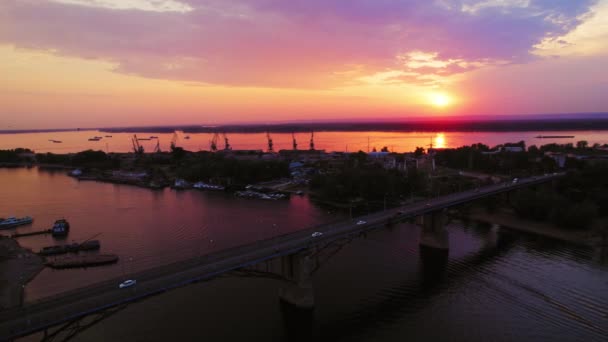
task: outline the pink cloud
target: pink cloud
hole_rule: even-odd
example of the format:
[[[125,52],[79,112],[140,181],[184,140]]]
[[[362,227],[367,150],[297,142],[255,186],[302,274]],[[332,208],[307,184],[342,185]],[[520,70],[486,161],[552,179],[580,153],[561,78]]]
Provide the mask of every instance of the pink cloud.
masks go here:
[[[85,6],[53,2],[5,0],[0,3],[0,43],[29,48],[49,50],[64,55],[107,60],[116,63],[118,72],[163,79],[170,79],[235,86],[326,88],[349,84],[354,78],[348,71],[356,64],[356,77],[390,70],[447,75],[471,70],[493,61],[524,62],[533,58],[528,52],[532,46],[548,35],[559,35],[575,26],[580,15],[588,10],[592,1],[577,1],[575,5],[561,1],[536,1],[532,7],[515,6],[506,11],[504,7],[481,6],[474,14],[461,9],[475,4],[470,1],[457,2],[450,9],[428,1],[353,0],[348,2],[333,0],[293,0],[289,1],[259,0],[181,0],[188,11],[153,11],[134,8],[118,9]],[[413,51],[434,53],[437,61],[454,61],[440,68],[429,65],[413,68],[397,58]],[[410,75],[402,81],[416,83],[419,79]],[[547,19],[559,15],[563,20],[559,23]]]

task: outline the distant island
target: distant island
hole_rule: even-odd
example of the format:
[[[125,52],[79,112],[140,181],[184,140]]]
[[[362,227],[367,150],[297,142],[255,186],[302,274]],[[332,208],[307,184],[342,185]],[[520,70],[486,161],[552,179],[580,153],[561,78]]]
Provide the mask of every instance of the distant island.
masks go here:
[[[517,119],[512,117],[489,120],[484,120],[477,118],[442,118],[382,121],[301,122],[287,123],[226,125],[210,126],[193,125],[185,126],[126,127],[102,128],[98,130],[105,132],[136,132],[159,133],[170,133],[176,130],[180,130],[186,133],[211,133],[215,132],[238,133],[262,133],[267,131],[281,133],[316,131],[316,132],[331,131],[353,132],[370,131],[399,132],[412,132],[416,131],[433,132],[452,132],[457,131],[474,132],[538,131],[604,130],[608,130],[608,114],[599,114],[595,115],[582,115],[578,118],[572,115],[551,117],[539,117],[528,119]]]
[[[416,131],[433,132],[475,132],[538,131],[608,130],[608,113],[578,113],[576,114],[554,114],[525,116],[496,116],[487,118],[480,116],[460,116],[437,118],[412,117],[404,119],[384,119],[341,121],[308,121],[260,124],[256,123],[242,124],[208,125],[178,125],[123,127],[95,127],[62,129],[0,130],[0,134],[32,133],[89,130],[98,130],[103,132],[124,133],[136,132],[155,133],[171,133],[178,130],[188,133],[213,133],[217,132],[234,133],[251,133],[274,132],[278,133],[305,132],[313,131],[320,132],[327,131],[350,132],[373,131],[396,132],[412,132]]]

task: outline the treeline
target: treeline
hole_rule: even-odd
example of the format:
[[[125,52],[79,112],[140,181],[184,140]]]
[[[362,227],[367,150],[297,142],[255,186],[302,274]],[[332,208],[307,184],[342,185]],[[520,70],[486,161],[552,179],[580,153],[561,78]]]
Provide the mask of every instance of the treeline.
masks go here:
[[[0,163],[33,163],[68,166],[83,168],[89,168],[106,169],[120,167],[120,160],[109,155],[102,151],[98,151],[88,150],[76,153],[65,154],[43,153],[34,153],[33,151],[25,148],[19,148],[12,150],[0,150]]]
[[[5,150],[0,150],[0,163],[17,163],[26,162],[28,159],[22,155],[27,154],[31,154],[34,152],[25,148],[15,148],[17,149]]]
[[[178,177],[192,182],[199,181],[211,181],[225,185],[243,185],[285,177],[289,177],[289,165],[286,161],[264,160],[243,160],[227,157],[222,154],[206,152],[198,152],[186,156],[180,159],[174,167]]]
[[[572,170],[564,177],[558,180],[555,187],[541,187],[535,191],[529,189],[518,192],[511,201],[511,205],[520,216],[536,220],[549,221],[561,227],[572,229],[587,229],[595,219],[608,216],[608,167],[608,163],[593,165],[585,165],[581,168]]]
[[[410,172],[407,177],[399,171],[391,169],[387,170],[380,165],[368,161],[367,154],[361,152],[351,154],[342,167],[329,170],[323,169],[311,178],[309,186],[317,196],[323,199],[342,202],[358,200],[373,201],[397,201],[402,198],[407,198],[412,194],[421,195],[426,192],[426,181],[423,175],[415,171]]]
[[[606,152],[597,149],[601,147],[598,143],[591,147],[587,141],[580,141],[575,144],[549,144],[540,146],[532,145],[526,149],[525,142],[521,141],[517,143],[509,143],[491,148],[487,145],[479,143],[454,149],[438,150],[435,157],[438,165],[456,169],[477,171],[486,173],[505,174],[520,176],[555,172],[558,168],[556,162],[551,158],[545,155],[546,152],[552,152],[582,154],[586,155],[605,154]],[[581,162],[573,158],[566,158],[566,168],[581,168]],[[507,147],[520,147],[522,151],[514,152],[508,151]]]

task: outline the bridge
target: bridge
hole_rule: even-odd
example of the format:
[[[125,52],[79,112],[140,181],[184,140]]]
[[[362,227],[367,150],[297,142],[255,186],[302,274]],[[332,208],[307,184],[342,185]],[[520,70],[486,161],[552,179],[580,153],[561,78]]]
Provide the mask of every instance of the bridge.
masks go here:
[[[423,226],[420,244],[435,250],[445,250],[449,249],[447,233],[444,227],[444,213],[448,208],[484,198],[551,181],[564,174],[552,174],[521,179],[511,182],[497,184],[434,198],[336,223],[327,224],[221,251],[150,269],[130,275],[130,279],[137,279],[137,285],[123,289],[117,288],[122,278],[113,279],[63,293],[0,312],[0,340],[9,340],[41,331],[47,336],[51,327],[70,323],[91,315],[99,313],[189,284],[207,280],[232,271],[246,269],[273,268],[291,280],[291,285],[278,293],[281,299],[298,307],[311,308],[314,304],[311,275],[318,266],[318,251],[339,241],[351,239],[367,231],[380,228],[388,224],[423,216]]]

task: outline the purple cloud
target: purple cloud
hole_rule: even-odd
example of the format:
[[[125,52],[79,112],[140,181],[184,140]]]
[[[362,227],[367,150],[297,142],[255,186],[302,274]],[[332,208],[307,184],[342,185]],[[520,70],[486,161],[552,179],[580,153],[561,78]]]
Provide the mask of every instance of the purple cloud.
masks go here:
[[[415,51],[436,53],[436,61],[458,61],[441,68],[426,67],[418,72],[446,75],[470,70],[493,61],[519,63],[535,58],[529,54],[531,47],[546,37],[557,37],[576,27],[595,1],[542,0],[418,1],[375,0],[289,0],[191,0],[171,1],[185,5],[188,11],[157,11],[84,6],[57,2],[3,0],[0,4],[0,43],[35,49],[51,50],[58,54],[107,60],[117,63],[116,71],[147,77],[239,86],[294,87],[328,87],[339,86],[352,81],[354,69],[359,77],[389,70],[413,71],[401,57]],[[418,77],[407,77],[407,81],[415,83]]]

